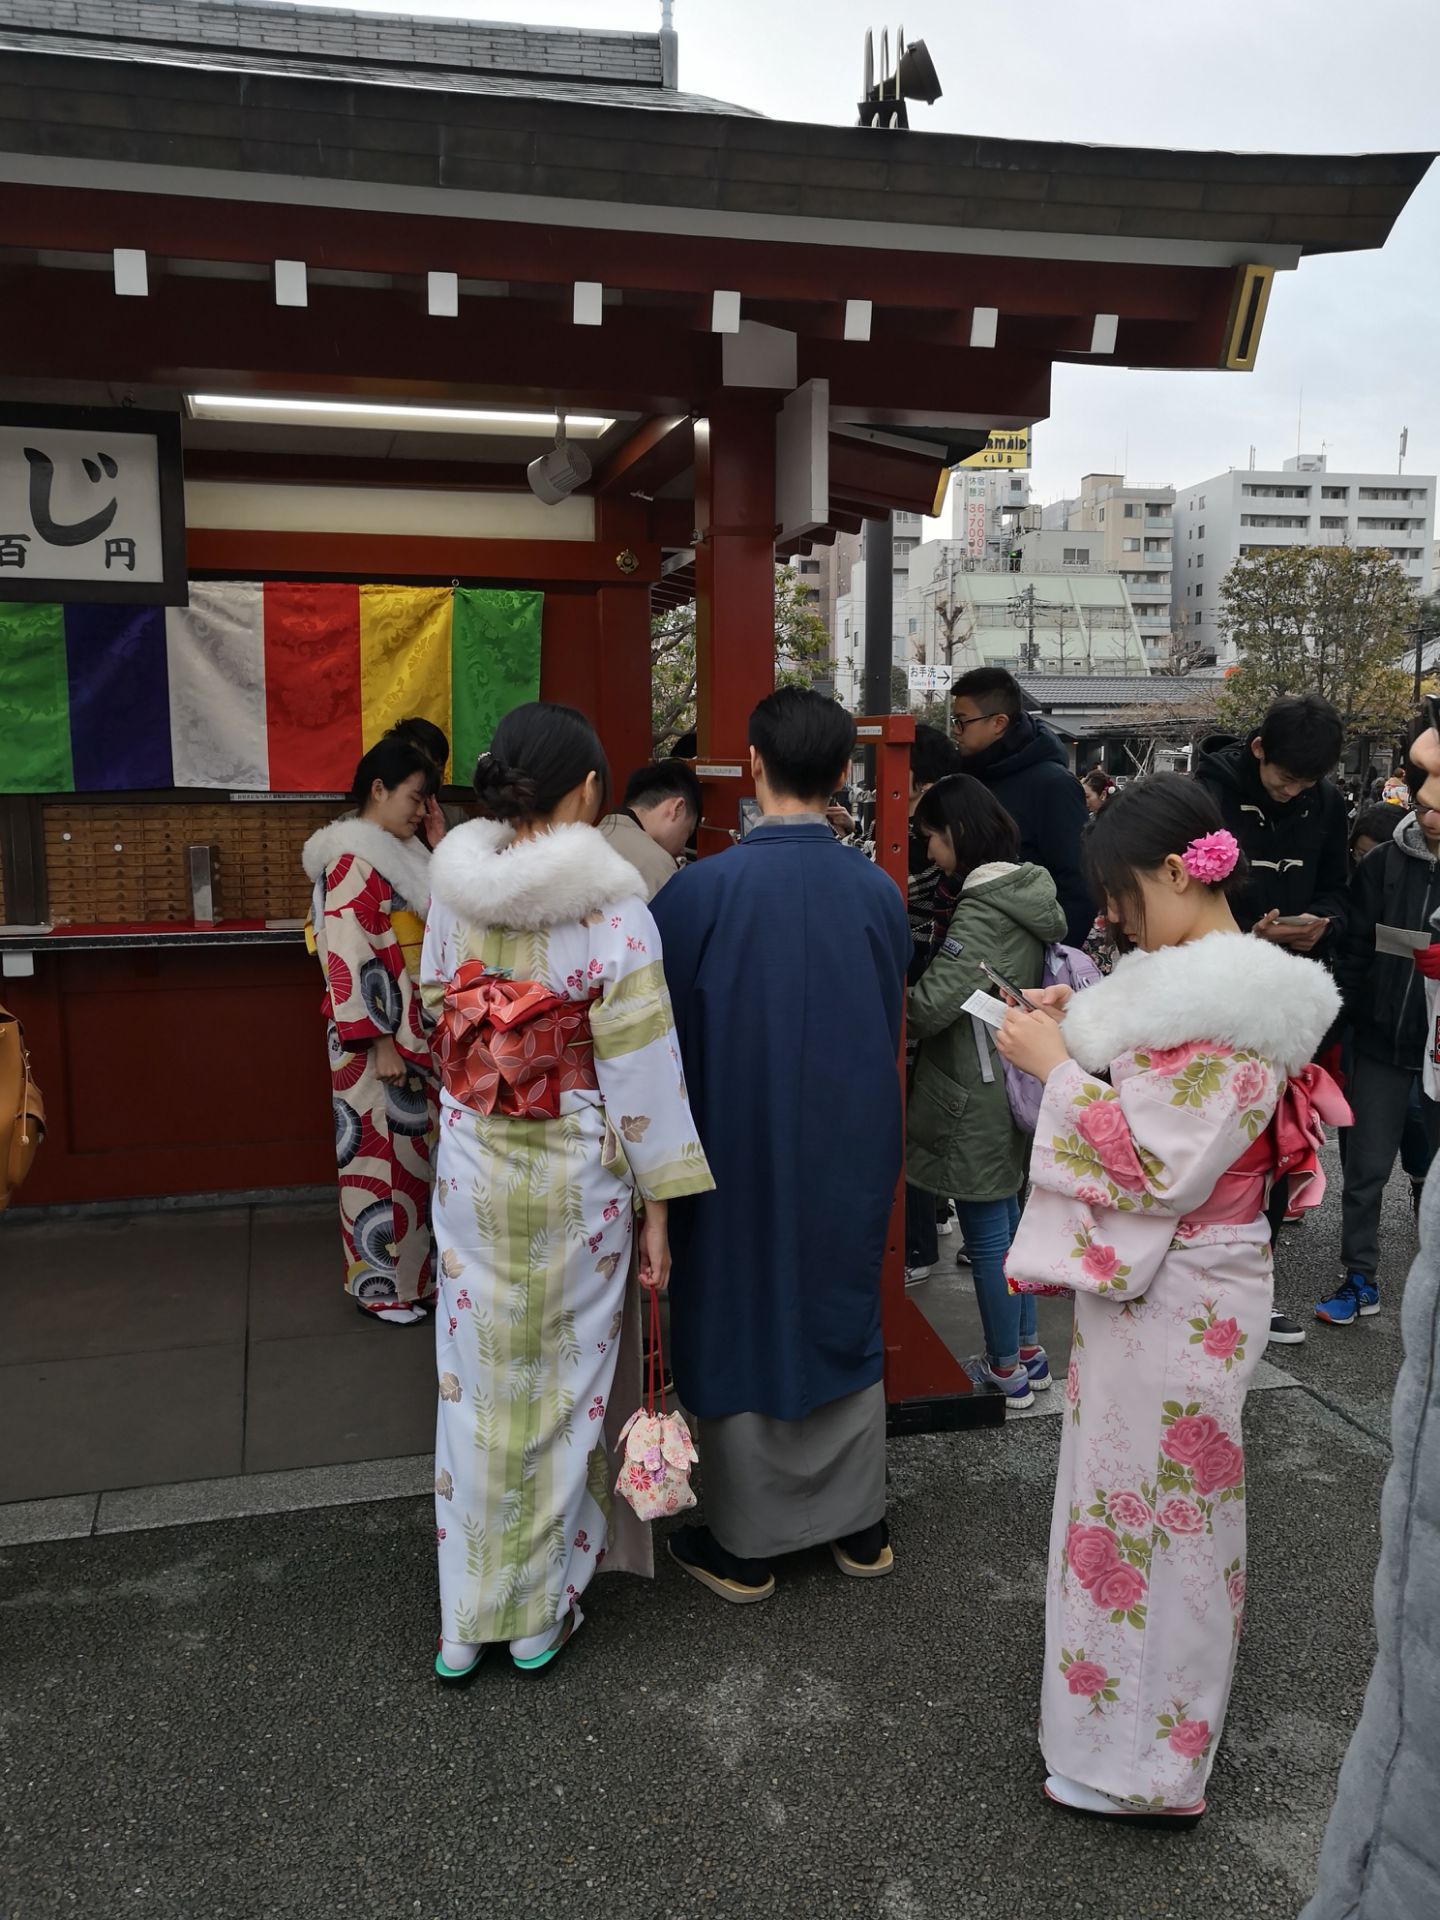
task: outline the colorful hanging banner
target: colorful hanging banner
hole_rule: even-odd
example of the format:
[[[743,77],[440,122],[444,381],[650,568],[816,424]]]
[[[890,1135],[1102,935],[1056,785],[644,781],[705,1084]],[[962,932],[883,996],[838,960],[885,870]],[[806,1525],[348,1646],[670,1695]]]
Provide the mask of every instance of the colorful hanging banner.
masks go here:
[[[400,717],[424,716],[442,728],[452,740],[451,776],[463,782],[505,711],[539,695],[542,596],[539,592],[321,584],[193,583],[185,608],[0,602],[0,793],[119,791],[176,786],[254,791],[321,792],[348,790],[360,753]]]

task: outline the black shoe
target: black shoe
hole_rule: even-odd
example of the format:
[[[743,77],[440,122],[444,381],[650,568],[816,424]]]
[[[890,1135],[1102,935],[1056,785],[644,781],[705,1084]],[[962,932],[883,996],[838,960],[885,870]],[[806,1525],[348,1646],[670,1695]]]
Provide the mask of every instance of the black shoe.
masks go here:
[[[666,1546],[670,1556],[698,1581],[720,1597],[737,1605],[767,1600],[775,1592],[775,1581],[768,1563],[762,1560],[747,1559],[731,1554],[721,1546],[706,1527],[684,1526],[670,1535]]]
[[[1306,1332],[1299,1324],[1281,1312],[1272,1312],[1268,1341],[1273,1344],[1290,1345],[1304,1344],[1306,1338]]]
[[[1424,1180],[1411,1180],[1412,1195],[1412,1210],[1418,1228],[1421,1203],[1424,1187]]]

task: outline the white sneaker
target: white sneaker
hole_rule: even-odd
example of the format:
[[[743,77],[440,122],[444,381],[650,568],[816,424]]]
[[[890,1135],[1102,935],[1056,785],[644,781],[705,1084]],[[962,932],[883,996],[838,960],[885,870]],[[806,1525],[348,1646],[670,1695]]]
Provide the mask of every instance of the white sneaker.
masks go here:
[[[995,1370],[987,1360],[982,1360],[978,1373],[981,1381],[1004,1394],[1009,1404],[1020,1410],[1034,1405],[1034,1390],[1028,1371],[1023,1363],[1019,1363],[1008,1373]]]
[[[932,1269],[929,1265],[920,1267],[905,1269],[905,1285],[907,1289],[915,1287],[923,1283],[931,1277]]]

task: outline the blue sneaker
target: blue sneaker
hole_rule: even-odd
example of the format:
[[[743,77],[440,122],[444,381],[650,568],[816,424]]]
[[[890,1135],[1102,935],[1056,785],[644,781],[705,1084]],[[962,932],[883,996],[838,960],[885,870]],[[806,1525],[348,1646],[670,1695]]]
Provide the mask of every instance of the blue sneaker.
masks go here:
[[[1053,1380],[1046,1352],[1042,1346],[1020,1348],[1020,1357],[1029,1377],[1031,1385],[1036,1391],[1047,1391],[1052,1387]]]
[[[1003,1372],[994,1368],[986,1358],[980,1363],[979,1378],[981,1382],[1003,1393],[1009,1403],[1020,1410],[1033,1405],[1034,1397],[1032,1382],[1025,1366],[1018,1361],[1011,1372]]]
[[[1334,1295],[1316,1305],[1315,1314],[1320,1321],[1337,1326],[1349,1326],[1358,1318],[1374,1316],[1380,1312],[1379,1286],[1357,1271],[1351,1271],[1344,1276]]]

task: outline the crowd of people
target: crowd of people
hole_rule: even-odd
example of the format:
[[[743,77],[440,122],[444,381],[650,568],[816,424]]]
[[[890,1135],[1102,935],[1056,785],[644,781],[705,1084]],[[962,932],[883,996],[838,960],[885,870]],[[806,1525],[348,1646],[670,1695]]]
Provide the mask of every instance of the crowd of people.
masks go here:
[[[595,729],[574,709],[533,702],[506,715],[475,771],[473,819],[437,805],[450,747],[428,722],[402,722],[359,762],[350,812],[306,846],[315,946],[325,969],[346,1287],[377,1325],[436,1324],[439,1402],[435,1486],[441,1630],[435,1673],[455,1685],[499,1645],[526,1671],[549,1665],[581,1626],[588,1583],[602,1564],[650,1570],[650,1536],[613,1492],[618,1426],[640,1401],[640,1294],[668,1293],[675,1390],[697,1427],[705,1523],[670,1530],[665,1547],[685,1572],[728,1603],[767,1601],[785,1555],[821,1544],[851,1578],[889,1575],[880,1277],[892,1197],[905,1165],[907,1282],[920,1284],[954,1218],[984,1329],[983,1383],[1020,1407],[1056,1384],[1037,1336],[1037,1295],[1075,1298],[1048,1577],[1041,1739],[1051,1800],[1104,1818],[1194,1824],[1224,1724],[1246,1589],[1243,1401],[1267,1339],[1305,1336],[1273,1311],[1272,1245],[1319,1201],[1324,1125],[1345,1123],[1342,1276],[1315,1313],[1339,1327],[1379,1309],[1378,1209],[1397,1152],[1419,1191],[1434,1144],[1431,915],[1440,929],[1440,742],[1409,775],[1415,806],[1349,811],[1330,780],[1344,741],[1335,712],[1312,694],[1278,701],[1248,739],[1207,743],[1193,776],[1079,780],[1008,674],[986,668],[955,682],[952,736],[919,727],[912,759],[909,903],[837,829],[835,801],[855,753],[855,725],[835,702],[800,688],[775,692],[751,715],[749,755],[759,815],[728,852],[686,864],[702,804],[693,771],[679,758],[634,772],[617,807]],[[864,1154],[831,1153],[826,1118],[858,1107],[870,1117]],[[1100,912],[1106,965],[1084,958]],[[895,1067],[907,1023],[906,1100]]]

